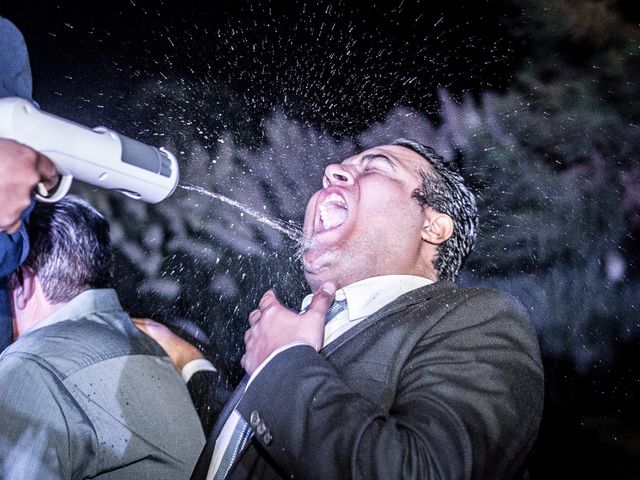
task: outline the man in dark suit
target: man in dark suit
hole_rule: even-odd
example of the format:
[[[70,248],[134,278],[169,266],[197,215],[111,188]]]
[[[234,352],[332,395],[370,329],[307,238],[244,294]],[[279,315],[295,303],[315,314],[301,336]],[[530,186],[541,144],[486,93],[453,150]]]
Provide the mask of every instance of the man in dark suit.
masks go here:
[[[209,414],[218,420],[193,474],[192,479],[245,478],[391,479],[402,478],[517,478],[536,438],[543,405],[543,374],[536,335],[525,310],[514,298],[493,290],[459,288],[454,282],[475,241],[477,217],[475,200],[459,176],[430,148],[403,138],[393,144],[370,149],[326,168],[322,189],[310,198],[305,217],[303,264],[306,278],[314,294],[304,301],[302,314],[285,309],[270,290],[249,317],[250,327],[245,336],[246,351],[241,362],[248,374],[223,409],[220,401],[211,402]],[[211,374],[210,391],[216,391],[220,375],[201,371],[192,378],[192,384]]]

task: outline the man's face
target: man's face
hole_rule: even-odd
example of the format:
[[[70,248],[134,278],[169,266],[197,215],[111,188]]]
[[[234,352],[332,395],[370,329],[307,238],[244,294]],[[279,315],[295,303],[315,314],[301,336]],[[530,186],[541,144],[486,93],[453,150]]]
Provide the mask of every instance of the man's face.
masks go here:
[[[377,275],[400,274],[424,275],[424,252],[421,231],[425,222],[425,212],[411,195],[421,183],[420,172],[430,168],[426,160],[410,149],[400,146],[385,145],[367,150],[345,160],[341,163],[329,165],[326,169],[322,188],[311,197],[306,209],[303,238],[307,245],[303,257],[305,277],[314,292],[324,281],[331,280],[340,288],[359,280]]]

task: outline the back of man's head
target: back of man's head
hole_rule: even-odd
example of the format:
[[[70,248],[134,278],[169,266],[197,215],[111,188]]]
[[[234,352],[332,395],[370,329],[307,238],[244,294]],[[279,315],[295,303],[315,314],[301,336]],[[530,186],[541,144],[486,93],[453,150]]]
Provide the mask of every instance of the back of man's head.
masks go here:
[[[453,221],[453,234],[444,242],[438,246],[438,256],[435,261],[435,266],[440,280],[446,280],[455,281],[463,264],[473,249],[478,229],[478,213],[475,197],[466,185],[463,178],[458,172],[430,147],[410,139],[400,138],[391,143],[412,150],[420,155],[433,167],[422,172],[422,183],[414,193],[413,197],[422,206],[430,207],[437,211],[448,215]]]
[[[109,235],[109,226],[105,218],[86,201],[72,196],[68,196],[55,203],[38,203],[31,214],[27,226],[31,246],[28,256],[23,265],[39,278],[44,293],[48,301],[53,304],[65,303],[84,291],[95,288],[107,288],[111,286],[113,263],[113,253]]]

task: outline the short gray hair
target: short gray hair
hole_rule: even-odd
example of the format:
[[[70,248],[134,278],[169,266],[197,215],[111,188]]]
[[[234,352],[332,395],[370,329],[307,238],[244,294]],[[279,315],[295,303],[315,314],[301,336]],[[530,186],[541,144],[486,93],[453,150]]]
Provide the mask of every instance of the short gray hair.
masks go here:
[[[415,190],[412,196],[422,206],[427,206],[447,215],[453,220],[453,233],[451,237],[438,246],[438,256],[434,263],[439,279],[455,281],[464,262],[473,249],[478,229],[478,215],[475,197],[465,184],[462,176],[432,148],[410,139],[399,138],[392,143],[410,149],[426,159],[432,168],[421,172],[422,182],[419,188]]]
[[[111,286],[113,266],[113,252],[109,234],[109,226],[104,217],[87,202],[74,196],[68,196],[55,203],[37,203],[29,217],[27,227],[30,243],[30,250],[23,265],[38,275],[46,298],[53,303],[65,303],[86,290],[96,288],[107,288]],[[22,280],[21,269],[12,274],[9,280],[9,288],[14,289]]]

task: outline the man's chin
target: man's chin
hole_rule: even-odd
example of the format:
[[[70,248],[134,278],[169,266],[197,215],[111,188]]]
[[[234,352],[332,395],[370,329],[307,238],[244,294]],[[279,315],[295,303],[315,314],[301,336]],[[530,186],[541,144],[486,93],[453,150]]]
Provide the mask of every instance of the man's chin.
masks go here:
[[[303,257],[303,270],[305,278],[313,291],[317,290],[321,284],[328,280],[334,280],[331,267],[333,263],[330,261],[331,253],[326,251],[320,252],[317,250],[308,250]]]
[[[303,271],[306,278],[315,277],[321,273],[322,267],[319,266],[314,262],[309,259],[305,256],[302,263],[303,265]]]

